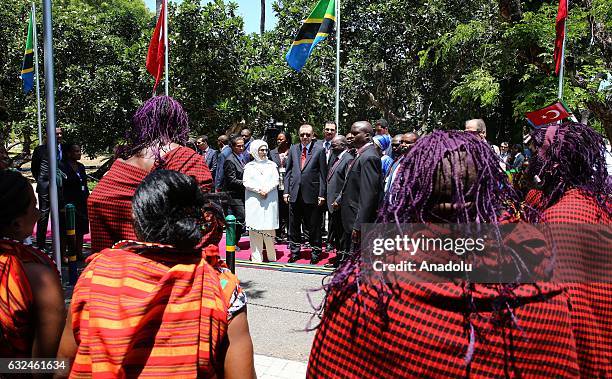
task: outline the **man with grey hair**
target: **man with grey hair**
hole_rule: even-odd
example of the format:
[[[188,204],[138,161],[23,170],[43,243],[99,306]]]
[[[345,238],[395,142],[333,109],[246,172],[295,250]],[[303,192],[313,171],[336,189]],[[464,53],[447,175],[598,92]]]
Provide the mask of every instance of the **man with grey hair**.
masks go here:
[[[313,142],[314,128],[309,124],[303,124],[299,129],[300,142],[291,146],[288,152],[284,182],[284,200],[289,206],[289,234],[291,255],[289,259],[289,264],[301,259],[301,230],[303,229],[308,232],[308,238],[312,249],[311,264],[315,264],[319,262],[322,249],[321,217],[326,195],[326,187],[327,165],[325,151],[323,147]]]
[[[465,132],[473,133],[477,135],[484,141],[488,143],[486,139],[486,125],[483,119],[472,119],[465,122]],[[499,157],[500,151],[499,147],[495,145],[491,145],[492,148]]]

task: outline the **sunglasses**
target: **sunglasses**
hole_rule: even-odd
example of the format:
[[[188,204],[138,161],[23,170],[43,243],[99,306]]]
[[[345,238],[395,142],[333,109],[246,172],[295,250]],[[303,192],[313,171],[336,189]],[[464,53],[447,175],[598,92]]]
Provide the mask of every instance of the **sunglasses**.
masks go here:
[[[336,130],[332,128],[325,128],[325,132],[326,131],[334,132]]]
[[[402,144],[397,143],[396,145],[395,143],[391,145],[394,147],[397,147],[401,145]]]
[[[300,137],[309,137],[312,135],[309,133],[302,133],[301,132]]]
[[[263,152],[267,152],[269,150],[266,148],[260,148],[259,151]]]

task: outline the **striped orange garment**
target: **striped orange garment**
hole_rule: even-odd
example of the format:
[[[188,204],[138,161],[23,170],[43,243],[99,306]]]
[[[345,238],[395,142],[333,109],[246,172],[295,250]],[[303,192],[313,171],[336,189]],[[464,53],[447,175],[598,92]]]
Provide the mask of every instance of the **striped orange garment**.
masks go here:
[[[34,313],[33,294],[23,266],[27,263],[37,263],[56,268],[54,264],[44,253],[18,242],[0,238],[0,358],[24,358],[31,357],[33,339],[35,331],[33,327]]]
[[[212,245],[205,249],[201,256],[189,256],[173,250],[170,246],[129,242],[122,242],[93,256],[75,287],[72,306],[73,328],[78,347],[70,378],[126,378],[130,377],[169,378],[223,377],[223,350],[228,324],[228,309],[230,296],[238,285],[237,278],[230,273],[221,273],[209,263],[218,266],[222,264],[218,259],[218,248]]]

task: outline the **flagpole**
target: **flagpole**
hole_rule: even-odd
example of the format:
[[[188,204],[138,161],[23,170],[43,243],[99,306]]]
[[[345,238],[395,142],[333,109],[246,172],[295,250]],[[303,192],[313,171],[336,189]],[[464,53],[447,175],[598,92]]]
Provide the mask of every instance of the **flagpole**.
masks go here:
[[[55,262],[61,276],[61,267],[62,263],[60,245],[59,212],[57,177],[57,151],[55,109],[54,84],[54,72],[52,34],[52,0],[43,0],[43,17],[44,37],[43,41],[44,47],[45,83],[47,122],[47,143],[49,166],[49,192],[51,216],[53,249],[55,254]]]
[[[169,74],[168,70],[169,66],[169,59],[168,55],[169,51],[168,40],[168,0],[165,0],[164,13],[164,35],[165,57],[165,95],[168,96],[169,94],[168,86],[169,82]]]
[[[335,105],[335,118],[336,126],[339,131],[340,127],[340,28],[341,24],[340,11],[340,0],[336,0],[336,83],[335,90],[336,94]]]
[[[34,2],[32,2],[33,34],[34,51],[35,65],[36,87],[37,97],[37,111],[38,133],[39,145],[43,145],[42,133],[41,110],[40,88],[39,75],[38,45],[37,44],[37,29],[36,14],[36,10]]]
[[[564,69],[565,53],[567,33],[567,24],[568,18],[567,16],[564,22],[564,32],[562,46],[561,57],[561,61],[559,74],[558,95],[558,99],[561,100],[563,99],[563,87]],[[566,4],[568,15],[569,16],[569,0],[567,0]]]

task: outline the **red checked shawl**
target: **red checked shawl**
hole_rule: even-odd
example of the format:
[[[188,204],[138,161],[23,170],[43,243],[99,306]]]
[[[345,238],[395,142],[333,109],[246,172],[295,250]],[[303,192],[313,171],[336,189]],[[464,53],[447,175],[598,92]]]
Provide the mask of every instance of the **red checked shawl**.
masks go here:
[[[607,279],[607,283],[598,279],[597,283],[584,284],[584,280],[576,284],[566,284],[570,298],[572,322],[578,349],[581,374],[582,378],[612,378],[612,284],[610,278],[612,274],[609,270],[610,265],[605,263],[611,261],[612,248],[609,244],[612,229],[608,229],[608,238],[603,238],[579,231],[575,224],[598,224],[612,226],[612,218],[604,212],[592,198],[576,188],[566,192],[558,202],[543,212],[542,221],[551,224],[562,224],[552,228],[559,253],[564,259],[560,264],[564,273],[565,283],[569,275],[579,270],[594,272],[597,278]],[[608,256],[603,258],[602,253]],[[602,270],[607,272],[596,273]]]
[[[490,287],[476,285],[473,294],[476,311],[470,310],[462,289],[459,285],[443,283],[436,284],[428,283],[412,284],[397,282],[391,289],[392,293],[387,308],[388,324],[376,309],[378,296],[372,287],[362,281],[358,286],[358,291],[330,292],[327,297],[326,307],[312,347],[307,374],[308,378],[509,378],[547,378],[576,377],[579,372],[577,355],[567,297],[560,287],[550,284],[540,284],[543,296],[531,285],[520,286],[514,290],[516,305],[514,312],[516,325],[497,319],[493,310],[496,294]],[[468,354],[470,347],[470,329],[467,316],[474,327],[476,337],[472,354]]]
[[[212,245],[202,251],[201,257],[168,251],[169,246],[125,241],[94,255],[75,287],[72,306],[73,328],[78,347],[78,352],[72,367],[70,378],[208,378],[223,377],[223,356],[228,322],[228,311],[233,293],[239,286],[237,278],[225,269],[218,256],[218,248]]]
[[[134,233],[131,203],[134,192],[143,179],[151,173],[117,159],[113,164],[111,168],[94,189],[88,200],[88,206],[91,231],[92,251],[96,252],[112,247],[114,243],[124,240],[136,240],[137,238]],[[203,157],[191,149],[184,147],[179,147],[172,150],[162,157],[166,163],[153,169],[161,168],[180,172],[195,178],[204,193],[208,193],[212,187],[212,177]]]
[[[33,328],[34,323],[33,294],[23,265],[27,263],[37,263],[56,269],[55,263],[43,253],[31,247],[15,241],[0,239],[0,358],[27,358],[31,356],[35,330]]]

